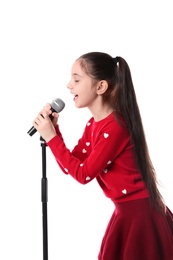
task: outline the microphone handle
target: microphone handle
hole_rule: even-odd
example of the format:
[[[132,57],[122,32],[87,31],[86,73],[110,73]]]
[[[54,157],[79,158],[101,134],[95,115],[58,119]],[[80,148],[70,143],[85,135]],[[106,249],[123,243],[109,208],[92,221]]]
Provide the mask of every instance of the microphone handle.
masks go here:
[[[37,131],[37,130],[33,125],[33,128],[32,126],[28,132],[27,132],[30,136],[34,135]]]

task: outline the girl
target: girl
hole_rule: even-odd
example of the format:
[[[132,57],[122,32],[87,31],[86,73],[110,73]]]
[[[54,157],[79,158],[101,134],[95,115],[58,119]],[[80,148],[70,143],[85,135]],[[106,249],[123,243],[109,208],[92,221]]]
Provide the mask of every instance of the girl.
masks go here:
[[[109,222],[104,235],[98,256],[98,260],[173,260],[173,216],[170,210],[166,206],[158,189],[156,175],[149,154],[131,75],[129,67],[126,61],[121,57],[114,58],[105,53],[96,52],[92,52],[83,55],[74,62],[71,73],[71,79],[67,86],[73,97],[74,102],[77,108],[87,107],[93,115],[87,123],[82,136],[72,151],[67,148],[63,140],[58,124],[58,113],[52,112],[50,103],[46,105],[34,120],[33,125],[44,139],[54,155],[57,162],[64,173],[70,175],[81,184],[87,184],[95,178],[106,196],[115,204],[115,209]],[[52,121],[50,118],[50,113],[53,117]]]

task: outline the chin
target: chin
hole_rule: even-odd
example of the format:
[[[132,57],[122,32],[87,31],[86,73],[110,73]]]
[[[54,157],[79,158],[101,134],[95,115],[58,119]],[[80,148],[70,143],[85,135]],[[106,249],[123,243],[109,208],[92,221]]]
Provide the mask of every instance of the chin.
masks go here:
[[[75,106],[78,108],[84,108],[86,106],[76,103],[75,102]]]

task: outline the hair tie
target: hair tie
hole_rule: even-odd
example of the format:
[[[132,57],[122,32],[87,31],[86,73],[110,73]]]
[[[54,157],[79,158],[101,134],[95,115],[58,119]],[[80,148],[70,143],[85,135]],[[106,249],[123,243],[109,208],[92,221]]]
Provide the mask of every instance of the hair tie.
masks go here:
[[[117,64],[119,61],[119,57],[117,56],[114,58],[112,58],[115,65],[117,65]]]

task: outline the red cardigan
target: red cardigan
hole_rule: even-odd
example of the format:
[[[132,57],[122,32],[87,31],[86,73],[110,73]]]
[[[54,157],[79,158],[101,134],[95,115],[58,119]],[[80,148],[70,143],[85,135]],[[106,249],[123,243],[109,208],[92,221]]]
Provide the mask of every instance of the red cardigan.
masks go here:
[[[64,142],[58,126],[56,128],[57,135],[47,143],[55,157],[60,167],[64,173],[69,174],[75,179],[82,184],[86,184],[96,178],[105,195],[115,201],[120,202],[149,197],[145,184],[142,180],[141,175],[136,166],[134,158],[134,151],[127,128],[120,125],[115,118],[113,112],[109,116],[95,123],[93,116],[87,123],[83,134],[77,145],[76,145],[72,151],[67,148]]]

